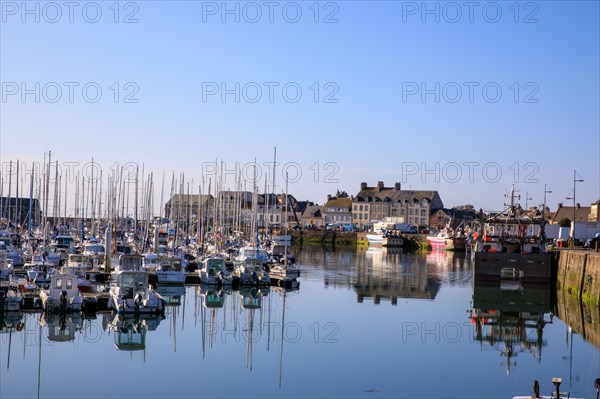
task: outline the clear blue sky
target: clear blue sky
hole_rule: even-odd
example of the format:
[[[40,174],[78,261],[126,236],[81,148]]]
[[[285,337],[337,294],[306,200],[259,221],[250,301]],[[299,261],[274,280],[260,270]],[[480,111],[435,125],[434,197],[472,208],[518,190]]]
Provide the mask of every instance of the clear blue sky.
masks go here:
[[[588,204],[600,198],[599,3],[595,1],[566,2],[554,1],[532,2],[482,2],[471,11],[464,3],[428,2],[427,7],[439,15],[423,13],[423,2],[379,1],[319,2],[316,17],[314,2],[274,2],[271,22],[266,3],[227,2],[227,8],[240,7],[239,24],[233,15],[223,13],[223,2],[177,1],[120,2],[117,17],[113,1],[97,2],[102,13],[97,23],[87,22],[96,18],[96,7],[84,1],[74,8],[71,23],[68,7],[29,2],[27,7],[39,9],[39,23],[22,9],[22,2],[1,2],[0,70],[2,85],[0,158],[4,165],[8,160],[41,161],[48,149],[59,162],[87,162],[93,157],[107,169],[110,164],[136,162],[155,173],[158,187],[163,170],[170,177],[173,170],[199,182],[203,162],[223,159],[231,169],[234,162],[269,162],[277,145],[279,162],[296,162],[304,171],[301,179],[289,187],[294,196],[322,203],[327,193],[340,189],[355,195],[361,181],[393,183],[400,180],[406,188],[438,189],[446,206],[469,203],[486,208],[500,208],[512,183],[533,198],[529,205],[542,203],[545,182],[553,189],[547,200],[552,208],[571,193],[574,168],[585,181],[577,186],[578,203]],[[103,90],[99,102],[88,102],[95,92],[84,98],[81,88],[93,81]],[[223,82],[230,90],[240,81],[240,103],[235,102],[235,95],[209,94]],[[292,81],[303,90],[298,102],[293,103],[294,85],[284,99],[281,88]],[[22,95],[22,83],[31,90],[39,82],[40,103],[35,103],[35,94]],[[65,82],[76,82],[72,103]],[[274,82],[274,99],[270,102],[267,82]],[[257,89],[251,81],[262,87],[262,96],[253,104]],[[55,104],[56,92],[53,82],[62,87],[62,95]],[[319,163],[320,175],[315,183],[314,164]],[[298,8],[303,12],[298,22],[292,23]],[[439,102],[435,101],[435,83],[439,82]],[[421,98],[422,85],[433,91]],[[118,82],[119,98],[116,103],[114,82]],[[326,182],[329,171],[338,182]],[[138,103],[125,103],[127,93]],[[498,88],[503,91],[497,102],[493,102]],[[263,15],[255,24],[257,7]],[[433,171],[422,176],[422,167]],[[122,23],[128,17],[139,22]]]

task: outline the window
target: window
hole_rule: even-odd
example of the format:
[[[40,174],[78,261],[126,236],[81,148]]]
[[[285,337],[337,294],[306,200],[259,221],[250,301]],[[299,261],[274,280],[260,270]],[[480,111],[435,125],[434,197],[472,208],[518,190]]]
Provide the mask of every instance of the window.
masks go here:
[[[410,211],[410,215],[414,215],[414,209],[411,208]],[[412,221],[412,218],[411,219]]]
[[[421,211],[421,216],[426,216],[426,211],[427,210],[423,209]]]
[[[62,289],[63,284],[63,280],[60,278],[59,277],[56,281],[55,286],[56,289]]]
[[[66,287],[67,289],[71,289],[72,287],[72,279],[68,278],[67,280],[66,278]]]
[[[363,205],[360,205],[359,208],[360,211],[363,211]]]

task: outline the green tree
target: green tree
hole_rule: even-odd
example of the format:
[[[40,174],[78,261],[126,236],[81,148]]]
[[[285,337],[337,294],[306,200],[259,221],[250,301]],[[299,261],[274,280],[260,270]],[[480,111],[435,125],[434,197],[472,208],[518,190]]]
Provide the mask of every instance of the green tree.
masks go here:
[[[558,224],[562,227],[570,227],[571,225],[571,220],[569,218],[563,217],[558,222]]]
[[[348,198],[348,193],[345,191],[340,191],[339,188],[336,192],[336,197],[339,198]]]

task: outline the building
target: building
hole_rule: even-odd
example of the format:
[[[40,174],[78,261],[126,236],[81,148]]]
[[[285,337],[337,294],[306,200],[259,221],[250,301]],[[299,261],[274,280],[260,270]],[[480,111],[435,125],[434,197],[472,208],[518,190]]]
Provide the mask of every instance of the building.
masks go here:
[[[588,207],[582,207],[578,202],[576,205],[574,210],[573,206],[564,206],[560,202],[556,211],[548,215],[548,222],[551,224],[557,224],[562,219],[567,219],[572,222],[574,213],[575,213],[575,222],[591,222],[598,221],[598,204],[593,205]],[[594,212],[591,211],[594,207]]]
[[[424,225],[429,225],[431,210],[443,208],[443,203],[438,192],[433,190],[402,190],[400,182],[391,187],[386,187],[380,180],[375,187],[368,187],[366,182],[361,183],[360,190],[353,199],[352,210],[353,222],[359,229],[370,229],[375,221],[383,220],[387,217],[392,217],[402,223],[409,223],[417,226]]]
[[[323,215],[323,220],[325,224],[339,224],[343,225],[352,223],[352,212],[353,198],[338,198],[328,195],[328,200],[324,206]]]
[[[185,194],[174,194],[172,198],[167,201],[164,206],[165,211],[164,216],[169,219],[175,219],[178,217],[182,219],[187,217],[188,215],[196,215],[200,206],[201,212],[207,212],[207,207],[211,208],[214,201],[213,195]]]
[[[453,229],[455,229],[462,225],[466,226],[470,224],[476,216],[477,212],[473,207],[467,206],[463,207],[454,207],[450,209],[446,208],[437,209],[433,209],[429,219],[429,227],[439,230],[449,226]]]
[[[29,223],[29,218],[30,198],[0,197],[0,204],[1,220],[12,223],[12,224],[17,223],[18,225],[25,226]],[[39,225],[42,220],[42,215],[38,198],[33,198],[31,201],[31,221],[34,226]]]
[[[308,205],[302,214],[301,219],[301,225],[304,227],[321,227],[324,225],[323,214],[325,206],[313,205]]]

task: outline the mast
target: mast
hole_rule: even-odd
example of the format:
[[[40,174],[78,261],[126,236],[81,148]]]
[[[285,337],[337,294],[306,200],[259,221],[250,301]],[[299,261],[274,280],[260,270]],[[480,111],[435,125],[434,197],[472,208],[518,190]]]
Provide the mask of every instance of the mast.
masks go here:
[[[48,211],[49,195],[50,173],[51,155],[51,151],[49,151],[48,157],[48,161],[45,179],[46,180],[45,185],[45,190],[44,203],[45,201],[44,210],[44,230],[48,220]],[[44,235],[44,245],[46,242],[47,236],[46,238]],[[93,170],[92,168],[92,172],[93,174]]]
[[[17,158],[16,167],[16,185],[15,206],[15,226],[20,226],[21,212],[20,200],[19,195],[19,161]]]
[[[12,187],[12,159],[9,163],[9,176],[8,197],[7,205],[8,209],[8,214],[7,218],[8,222],[8,226],[10,226],[12,217],[11,207],[12,205],[11,191]]]
[[[29,205],[29,209],[28,214],[29,212],[28,223],[28,237],[31,237],[32,219],[32,205],[33,193],[34,173],[34,169],[32,164],[32,171],[30,179],[30,186]]]
[[[134,238],[138,237],[137,236],[138,214],[138,187],[139,181],[138,183],[139,173],[139,165],[136,164],[136,174],[135,183],[134,206],[135,207],[134,214]]]

